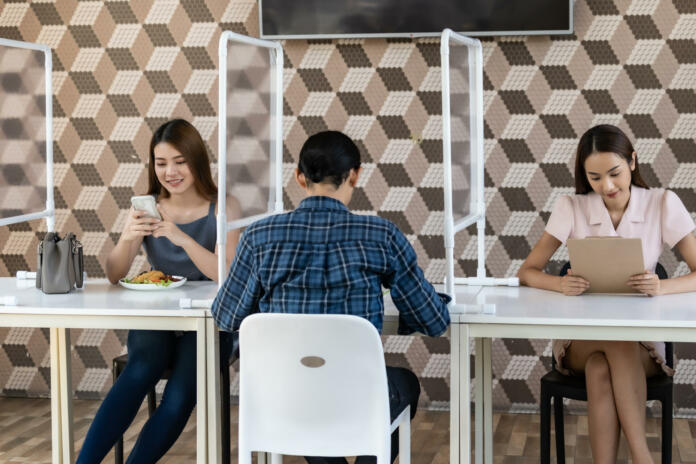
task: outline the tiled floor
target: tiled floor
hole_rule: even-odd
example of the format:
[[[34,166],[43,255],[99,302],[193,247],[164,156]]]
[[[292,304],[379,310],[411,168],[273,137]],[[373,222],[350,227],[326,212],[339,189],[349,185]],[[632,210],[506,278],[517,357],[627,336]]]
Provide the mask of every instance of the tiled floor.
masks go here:
[[[0,463],[51,463],[50,443],[51,427],[50,418],[50,402],[46,399],[0,398]],[[539,416],[528,414],[495,414],[494,419],[494,463],[539,463]],[[412,463],[417,464],[446,464],[449,460],[449,417],[447,412],[420,411],[412,425]],[[566,463],[591,463],[586,417],[566,415]],[[673,452],[673,462],[696,462],[696,420],[677,419],[674,423]],[[190,420],[178,442],[160,462],[165,463],[192,463],[195,458],[195,420]],[[99,401],[74,401],[75,440],[75,449],[79,451],[88,427],[99,405]],[[660,419],[650,418],[648,422],[648,440],[656,462],[660,460],[659,452],[660,446]],[[134,423],[126,433],[126,453],[130,450],[146,417],[146,410],[143,406]],[[232,408],[232,458],[236,463],[236,407]],[[619,462],[628,462],[628,449],[623,438],[619,452]],[[304,462],[302,458],[291,457],[283,459],[286,464],[299,464]],[[111,452],[103,462],[114,463]],[[555,463],[555,453],[552,449],[552,459]]]

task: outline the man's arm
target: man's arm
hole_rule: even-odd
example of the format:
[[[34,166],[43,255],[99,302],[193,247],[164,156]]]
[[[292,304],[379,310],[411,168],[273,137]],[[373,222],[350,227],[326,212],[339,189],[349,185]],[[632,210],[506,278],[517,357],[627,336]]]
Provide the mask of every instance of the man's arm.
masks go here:
[[[406,334],[416,331],[432,336],[438,336],[445,332],[450,323],[450,317],[447,305],[451,299],[448,295],[438,294],[430,283],[426,280],[422,271],[418,265],[416,253],[404,235],[394,226],[390,245],[391,261],[391,272],[384,284],[391,289],[391,296],[394,303],[400,312],[399,333]],[[405,325],[408,330],[403,330]]]
[[[225,282],[214,300],[211,311],[218,326],[221,330],[230,331],[238,330],[243,318],[256,311],[261,293],[261,286],[255,269],[253,251],[249,243],[248,235],[245,231],[241,238],[229,272]]]

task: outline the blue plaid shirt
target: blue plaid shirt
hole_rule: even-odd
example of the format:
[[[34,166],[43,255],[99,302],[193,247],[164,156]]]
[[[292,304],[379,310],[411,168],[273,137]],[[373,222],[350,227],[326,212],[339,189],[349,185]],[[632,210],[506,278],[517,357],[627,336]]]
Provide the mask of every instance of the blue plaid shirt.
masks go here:
[[[443,334],[450,322],[448,308],[449,296],[437,293],[418,267],[416,253],[401,231],[390,221],[377,217],[352,214],[342,202],[328,197],[310,195],[292,212],[269,217],[250,225],[242,235],[229,274],[212,307],[213,316],[221,330],[237,331],[244,317],[254,312],[351,314],[366,318],[381,332],[383,321],[383,298],[381,286],[391,289],[391,296],[400,313],[400,333],[420,332],[433,336]]]

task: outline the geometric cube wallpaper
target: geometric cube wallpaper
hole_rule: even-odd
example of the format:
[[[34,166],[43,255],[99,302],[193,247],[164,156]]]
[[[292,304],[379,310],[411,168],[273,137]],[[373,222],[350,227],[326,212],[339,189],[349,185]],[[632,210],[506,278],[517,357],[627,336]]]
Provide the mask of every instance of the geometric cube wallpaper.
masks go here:
[[[513,275],[542,232],[557,196],[573,192],[572,164],[578,137],[593,124],[614,123],[626,131],[635,144],[643,176],[649,185],[673,189],[693,214],[696,210],[696,6],[694,0],[575,0],[574,35],[483,39],[487,218],[486,245],[488,274],[500,277]],[[43,43],[53,49],[55,195],[57,231],[76,233],[84,245],[86,271],[90,277],[103,276],[105,260],[120,235],[131,195],[145,192],[147,148],[153,130],[170,117],[190,119],[203,135],[214,160],[217,147],[217,46],[223,29],[258,37],[258,12],[256,0],[190,0],[88,1],[62,0],[55,2],[0,1],[0,37]],[[303,140],[310,134],[325,129],[342,130],[359,143],[364,170],[350,208],[390,219],[408,236],[430,281],[440,282],[444,279],[442,160],[439,38],[411,39],[292,40],[284,42],[284,203],[291,210],[303,197],[290,175]],[[550,343],[544,340],[494,340],[494,398],[496,409],[536,410],[540,376],[550,368]],[[0,384],[7,395],[46,395],[48,382],[48,334],[41,329],[0,329]],[[424,402],[433,407],[448,406],[449,341],[424,337],[386,337],[385,350],[388,362],[410,366],[422,381]],[[74,387],[80,397],[100,397],[110,388],[110,359],[124,351],[125,331],[73,330]],[[21,269],[35,269],[37,238],[45,232],[44,223],[38,221],[0,228],[0,275],[8,276]],[[678,415],[696,412],[696,347],[681,343],[676,347],[677,367],[675,401]],[[456,238],[457,275],[473,275],[476,265],[475,231],[469,228]],[[671,275],[686,272],[686,266],[669,250],[660,260]],[[568,255],[560,249],[548,269],[555,273]],[[135,267],[145,265],[141,256]]]

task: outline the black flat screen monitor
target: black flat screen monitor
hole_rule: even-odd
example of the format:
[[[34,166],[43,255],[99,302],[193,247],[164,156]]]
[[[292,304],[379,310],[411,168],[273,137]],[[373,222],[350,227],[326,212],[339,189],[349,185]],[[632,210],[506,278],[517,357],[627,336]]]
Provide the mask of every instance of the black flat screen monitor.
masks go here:
[[[446,28],[471,36],[572,34],[573,30],[572,9],[572,0],[259,0],[261,37],[273,39],[298,39],[356,37],[402,37],[437,36]]]

